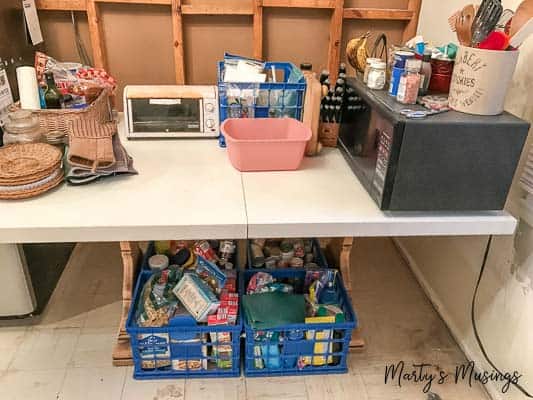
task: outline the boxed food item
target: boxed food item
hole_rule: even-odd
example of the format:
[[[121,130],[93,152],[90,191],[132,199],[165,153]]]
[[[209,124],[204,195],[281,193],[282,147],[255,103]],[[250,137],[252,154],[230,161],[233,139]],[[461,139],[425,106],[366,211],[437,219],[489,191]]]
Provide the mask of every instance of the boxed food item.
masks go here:
[[[216,312],[220,304],[219,300],[206,284],[195,274],[190,273],[185,273],[173,290],[173,292],[190,314],[199,322],[204,322],[207,320],[207,316]]]

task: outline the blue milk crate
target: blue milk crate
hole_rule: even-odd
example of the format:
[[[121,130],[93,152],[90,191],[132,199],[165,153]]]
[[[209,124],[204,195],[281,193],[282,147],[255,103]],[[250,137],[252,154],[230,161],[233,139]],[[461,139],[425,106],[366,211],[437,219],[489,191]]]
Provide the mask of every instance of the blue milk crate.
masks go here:
[[[247,377],[327,374],[344,373],[348,372],[347,359],[352,331],[357,325],[357,319],[340,276],[337,273],[336,284],[340,301],[340,306],[344,312],[346,322],[338,323],[289,324],[269,329],[253,330],[243,313],[245,339],[244,372]],[[239,286],[241,298],[246,292],[246,288],[251,277],[259,271],[269,273],[278,280],[288,279],[302,282],[302,287],[307,270],[291,268],[292,269],[252,269],[243,271],[240,276]],[[299,360],[306,360],[304,367]]]
[[[317,264],[320,268],[329,268],[326,257],[320,246],[318,239],[312,237],[312,251],[314,255],[314,260],[313,262]],[[260,269],[265,267],[255,268],[253,267],[251,262],[252,258],[251,251],[251,246],[252,240],[247,240],[247,269]]]
[[[147,264],[148,258],[154,254],[154,245],[151,241],[143,260],[143,266],[138,277],[126,324],[126,329],[129,335],[134,365],[134,379],[151,379],[227,377],[240,377],[240,338],[242,330],[242,321],[240,315],[240,311],[235,325],[211,326],[198,324],[191,316],[177,317],[171,319],[168,326],[160,327],[139,327],[135,319],[135,313],[144,285],[152,274]],[[218,354],[216,350],[219,346],[231,347],[231,357],[226,357]],[[230,334],[231,342],[218,342],[220,334]],[[238,259],[235,250],[234,259]]]
[[[256,118],[277,117],[282,117],[286,116],[300,120],[303,118],[303,107],[306,84],[305,78],[302,76],[297,83],[287,83],[288,79],[292,71],[298,69],[294,64],[286,62],[266,62],[265,70],[271,70],[272,66],[277,71],[283,71],[283,81],[274,83],[236,83],[223,81],[224,65],[224,61],[219,61],[218,66],[219,119],[221,124],[225,119],[233,117],[238,118],[243,115],[243,107],[237,103],[232,103],[228,101],[228,89],[254,89],[254,105],[247,105],[248,111],[247,116]],[[219,144],[225,148],[225,141],[223,135],[219,135]]]

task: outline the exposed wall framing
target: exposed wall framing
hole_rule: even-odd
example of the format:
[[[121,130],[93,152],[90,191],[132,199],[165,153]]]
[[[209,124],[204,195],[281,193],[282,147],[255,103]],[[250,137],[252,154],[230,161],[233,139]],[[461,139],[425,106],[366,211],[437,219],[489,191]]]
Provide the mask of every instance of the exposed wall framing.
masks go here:
[[[182,4],[182,0],[36,0],[37,8],[41,10],[85,11],[88,17],[90,37],[95,65],[99,67],[107,67],[105,44],[99,9],[99,3],[110,3],[168,5],[171,9],[175,78],[176,83],[181,84],[185,83],[185,68],[183,42],[183,15],[250,15],[253,19],[253,55],[257,58],[262,58],[263,52],[263,8],[268,7],[297,8],[314,8],[331,10],[331,16],[329,32],[328,61],[328,66],[331,73],[335,75],[341,56],[341,44],[343,19],[386,20],[405,21],[405,26],[402,37],[406,40],[415,35],[422,0],[408,0],[408,9],[344,8],[344,0],[251,0],[238,5],[232,4],[225,5],[223,1],[217,1],[197,3],[193,0],[191,4]]]

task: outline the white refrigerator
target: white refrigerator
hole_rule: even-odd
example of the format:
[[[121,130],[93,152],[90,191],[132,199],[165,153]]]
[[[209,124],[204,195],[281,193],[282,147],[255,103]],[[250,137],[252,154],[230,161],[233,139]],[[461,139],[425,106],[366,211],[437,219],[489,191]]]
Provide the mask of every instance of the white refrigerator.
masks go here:
[[[36,310],[36,302],[35,295],[29,274],[27,265],[23,250],[21,245],[9,244],[0,244],[0,270],[2,278],[2,290],[0,290],[0,317],[8,317],[27,316]]]

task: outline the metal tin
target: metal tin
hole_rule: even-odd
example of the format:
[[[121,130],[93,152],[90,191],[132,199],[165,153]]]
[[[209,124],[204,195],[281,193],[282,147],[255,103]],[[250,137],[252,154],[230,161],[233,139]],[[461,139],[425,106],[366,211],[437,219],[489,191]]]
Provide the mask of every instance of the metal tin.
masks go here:
[[[394,62],[393,67],[395,68],[399,68],[403,69],[405,66],[407,60],[414,57],[415,56],[414,52],[399,50],[394,53]]]

